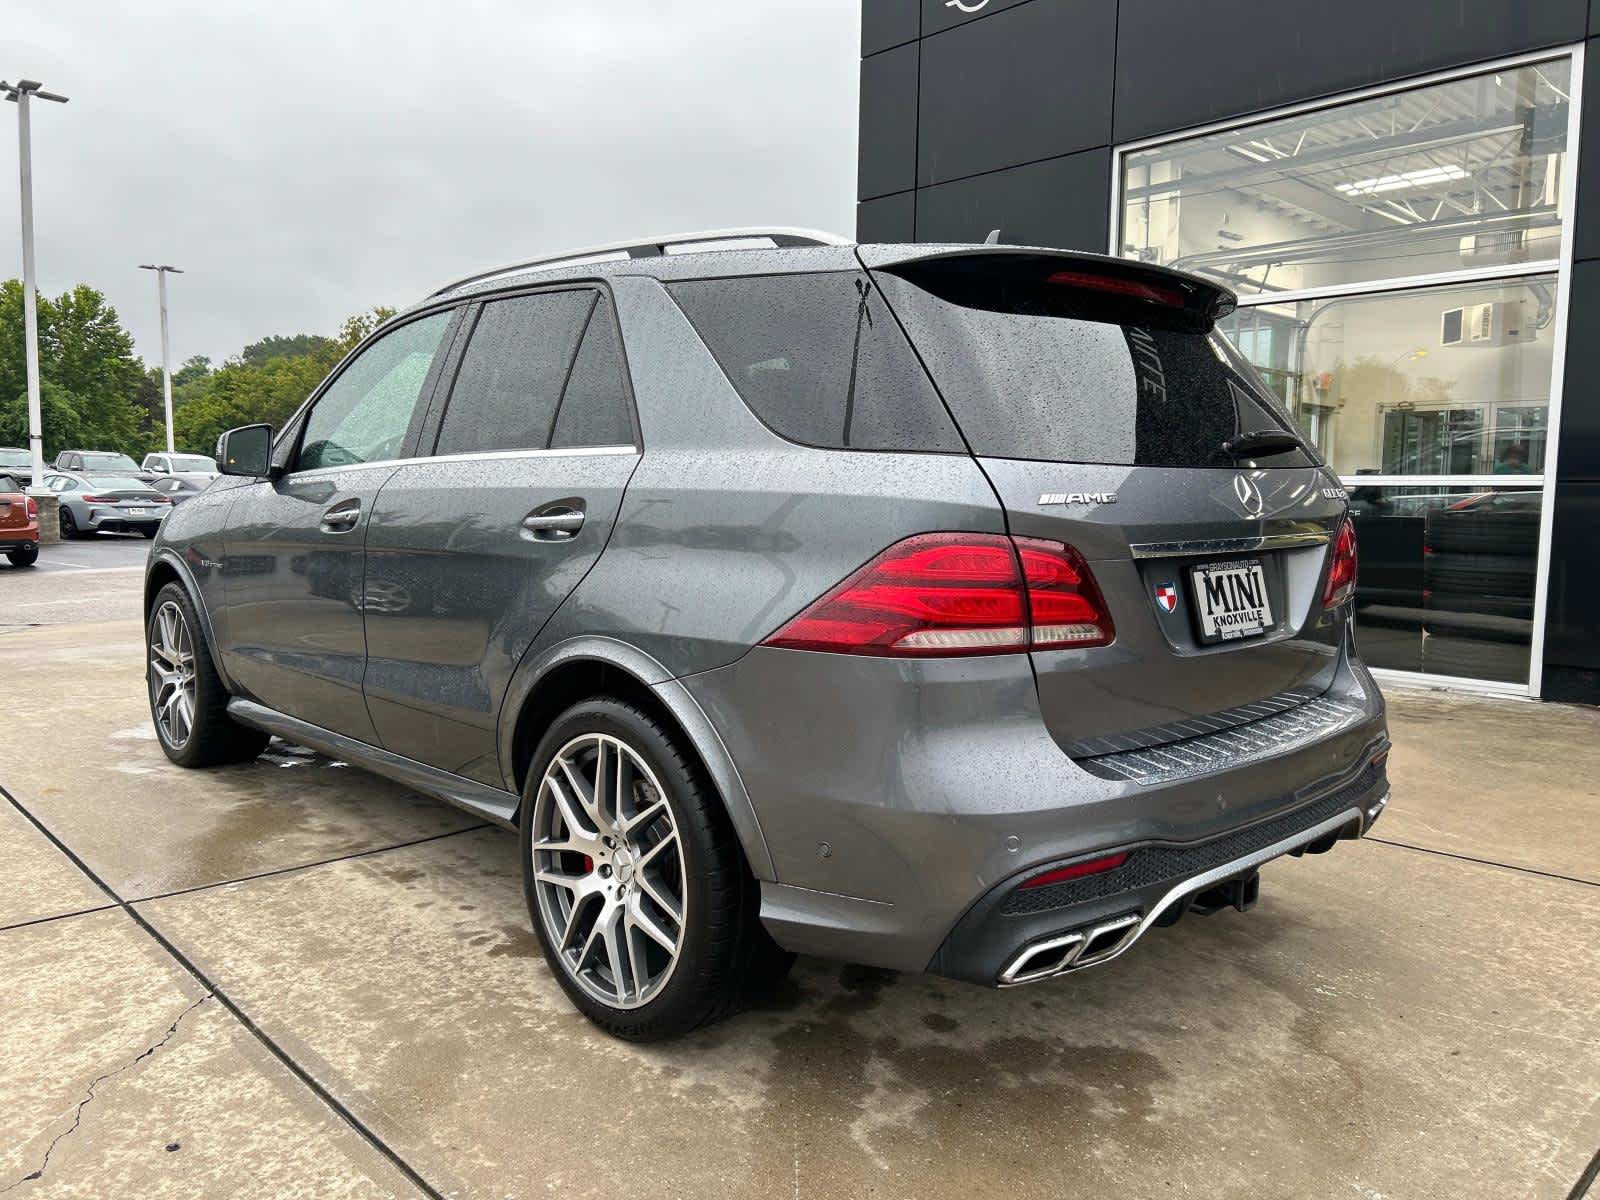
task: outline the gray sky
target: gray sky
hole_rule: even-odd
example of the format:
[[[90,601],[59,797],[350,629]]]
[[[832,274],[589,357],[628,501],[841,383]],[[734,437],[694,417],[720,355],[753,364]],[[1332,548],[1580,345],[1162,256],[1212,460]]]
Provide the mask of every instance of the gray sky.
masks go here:
[[[0,78],[37,78],[72,102],[33,105],[36,232],[41,290],[54,295],[80,280],[104,290],[150,363],[160,362],[154,278],[136,264],[164,260],[187,271],[169,282],[174,366],[196,352],[220,360],[267,333],[331,332],[344,316],[383,303],[403,306],[454,275],[542,251],[682,229],[779,223],[853,232],[860,0],[320,0],[8,0],[0,51]],[[21,274],[14,106],[0,104],[0,278]]]

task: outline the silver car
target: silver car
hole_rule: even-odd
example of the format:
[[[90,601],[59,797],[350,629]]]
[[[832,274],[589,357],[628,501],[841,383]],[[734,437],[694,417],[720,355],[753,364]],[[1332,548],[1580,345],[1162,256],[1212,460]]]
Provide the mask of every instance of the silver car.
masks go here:
[[[1361,836],[1387,801],[1385,708],[1350,628],[1357,553],[1344,490],[1215,326],[1234,299],[1201,278],[1096,255],[1000,246],[854,245],[797,231],[743,232],[596,248],[457,281],[396,317],[358,346],[280,430],[244,426],[219,440],[221,480],[168,517],[149,562],[146,591],[149,704],[164,751],[186,767],[248,759],[275,734],[399,780],[516,831],[530,916],[552,971],[578,1009],[616,1036],[665,1038],[714,1019],[781,975],[797,951],[1009,988],[1112,962],[1157,925],[1254,903],[1261,864]]]
[[[45,485],[58,498],[60,531],[63,540],[104,532],[136,532],[153,539],[162,520],[172,508],[172,500],[139,478],[114,474],[46,472]]]

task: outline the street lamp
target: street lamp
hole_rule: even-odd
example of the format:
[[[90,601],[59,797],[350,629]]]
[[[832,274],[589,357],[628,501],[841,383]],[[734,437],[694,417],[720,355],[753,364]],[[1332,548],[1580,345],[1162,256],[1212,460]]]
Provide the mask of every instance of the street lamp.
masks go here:
[[[26,368],[32,477],[31,492],[42,493],[44,468],[38,351],[33,220],[30,121],[30,98],[66,104],[68,97],[44,91],[39,81],[23,79],[14,85],[0,79],[0,92],[4,92],[8,100],[18,104],[19,153],[20,173]]]
[[[168,265],[141,264],[139,268],[157,272],[160,316],[163,384],[164,390],[166,451],[171,454],[174,448],[171,373],[170,375],[168,324],[165,277],[167,273],[184,273],[181,269]]]

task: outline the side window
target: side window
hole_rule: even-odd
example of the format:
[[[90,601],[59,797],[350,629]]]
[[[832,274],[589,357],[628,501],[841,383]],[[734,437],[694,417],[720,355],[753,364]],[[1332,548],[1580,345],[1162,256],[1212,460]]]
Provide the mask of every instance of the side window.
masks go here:
[[[783,438],[819,447],[891,451],[958,452],[964,449],[951,419],[878,290],[865,273],[848,271],[684,281],[667,287],[753,413]]]
[[[634,444],[634,433],[624,381],[624,365],[617,327],[606,299],[602,296],[595,304],[560,405],[551,442],[552,447],[621,446]]]
[[[300,470],[382,461],[397,457],[451,313],[445,311],[412,321],[379,338],[350,363],[309,410],[296,466]]]
[[[597,295],[591,290],[545,292],[488,302],[482,309],[454,381],[435,447],[435,454],[546,448],[560,397],[573,366],[578,344]]]

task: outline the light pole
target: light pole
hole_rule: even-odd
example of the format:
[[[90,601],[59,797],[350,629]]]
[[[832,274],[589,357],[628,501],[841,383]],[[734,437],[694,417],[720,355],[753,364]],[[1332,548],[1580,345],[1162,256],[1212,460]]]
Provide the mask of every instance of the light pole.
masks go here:
[[[158,293],[160,317],[163,384],[164,389],[166,450],[170,455],[174,450],[172,395],[165,277],[167,273],[184,273],[181,269],[168,265],[141,264],[140,269],[156,271],[158,278]]]
[[[18,104],[18,113],[26,367],[32,476],[31,492],[43,492],[44,471],[39,367],[38,356],[35,268],[33,221],[30,120],[30,98],[66,103],[68,97],[44,91],[40,82],[24,79],[13,85],[0,79],[0,89],[10,101]]]

